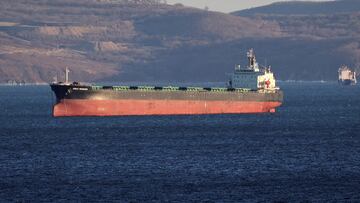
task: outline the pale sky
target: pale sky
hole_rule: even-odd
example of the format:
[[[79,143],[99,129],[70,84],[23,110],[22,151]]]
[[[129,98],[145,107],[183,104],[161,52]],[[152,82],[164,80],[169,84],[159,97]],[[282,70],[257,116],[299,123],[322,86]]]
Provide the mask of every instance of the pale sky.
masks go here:
[[[205,6],[209,7],[209,10],[216,11],[226,12],[226,13],[230,12],[244,9],[254,7],[260,6],[268,4],[275,2],[284,1],[289,1],[287,0],[167,0],[167,3],[172,4],[176,3],[180,3],[187,6],[197,7],[202,9],[206,7]],[[329,0],[313,0],[316,1],[331,1]]]

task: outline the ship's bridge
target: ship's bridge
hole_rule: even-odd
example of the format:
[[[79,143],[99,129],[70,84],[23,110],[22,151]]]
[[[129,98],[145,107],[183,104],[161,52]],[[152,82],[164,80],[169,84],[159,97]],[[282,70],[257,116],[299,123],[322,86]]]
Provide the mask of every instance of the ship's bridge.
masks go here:
[[[236,88],[242,88],[255,90],[264,89],[277,89],[276,85],[276,81],[274,75],[271,71],[271,67],[266,67],[260,68],[259,64],[257,63],[255,54],[253,49],[250,49],[247,54],[248,60],[248,66],[244,67],[244,68],[239,65],[236,66],[234,73],[230,75],[229,87]]]

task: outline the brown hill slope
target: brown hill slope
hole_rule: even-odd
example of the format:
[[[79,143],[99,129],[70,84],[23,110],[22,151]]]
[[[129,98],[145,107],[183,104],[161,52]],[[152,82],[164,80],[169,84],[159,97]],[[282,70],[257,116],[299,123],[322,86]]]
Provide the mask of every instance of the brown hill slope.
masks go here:
[[[299,57],[299,60],[288,58],[289,52],[284,54],[286,63],[294,64],[294,74],[300,69],[308,69],[309,74],[311,70],[321,70],[323,76],[316,74],[314,79],[336,79],[336,70],[339,65],[346,64],[355,68],[360,72],[360,2],[356,0],[336,0],[338,1],[318,2],[288,2],[276,3],[266,6],[232,13],[234,15],[245,16],[278,23],[282,32],[286,34],[291,39],[302,42],[292,49],[290,53]],[[314,54],[313,60],[307,61],[306,67],[302,67],[298,65],[302,58],[310,58]],[[314,44],[318,46],[313,50],[309,50],[308,47],[313,47]],[[303,79],[309,79],[312,75],[304,75]],[[302,53],[303,50],[308,50],[307,54]],[[333,74],[333,76],[328,75],[330,70]],[[321,66],[315,66],[315,64],[324,64]],[[326,62],[333,61],[330,63]]]
[[[262,14],[243,17],[179,6],[173,6],[162,4],[149,0],[145,1],[53,0],[1,0],[0,8],[0,83],[13,80],[31,82],[51,82],[54,76],[62,76],[63,69],[67,66],[72,70],[72,79],[82,81],[109,81],[113,82],[128,81],[162,81],[166,82],[181,81],[226,81],[226,72],[231,72],[235,63],[246,63],[244,56],[246,49],[254,47],[258,53],[260,64],[270,63],[280,80],[336,80],[338,66],[345,63],[351,66],[360,65],[360,46],[359,42],[360,18],[358,12],[327,14],[295,15]]]
[[[175,53],[182,50],[201,50],[213,45],[249,37],[266,38],[278,37],[282,35],[277,24],[260,20],[255,20],[224,14],[177,6],[154,3],[135,3],[131,1],[109,1],[87,0],[80,1],[70,0],[2,0],[0,4],[0,64],[0,83],[12,80],[31,82],[50,82],[55,75],[60,75],[65,66],[69,66],[73,71],[73,79],[85,81],[102,80],[116,81],[120,78],[124,80],[150,80],[157,79],[178,80],[177,70],[187,63],[174,59],[172,55],[167,57],[166,53]],[[173,74],[165,74],[157,71],[159,61],[164,62],[168,72],[173,72]],[[203,80],[211,79],[211,73],[218,67],[210,66],[213,70],[203,76]],[[199,67],[192,72],[196,74],[203,70],[204,64],[197,62]],[[200,54],[199,59],[206,57]],[[183,74],[181,78],[187,79]],[[168,64],[174,64],[171,68]]]

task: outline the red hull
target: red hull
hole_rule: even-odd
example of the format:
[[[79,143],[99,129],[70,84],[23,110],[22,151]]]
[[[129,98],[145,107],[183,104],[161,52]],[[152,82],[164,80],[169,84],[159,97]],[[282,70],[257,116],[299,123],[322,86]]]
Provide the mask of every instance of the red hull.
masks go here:
[[[199,101],[177,100],[91,100],[71,99],[69,100],[65,99],[54,106],[53,113],[54,117],[73,116],[117,116],[140,115],[185,115],[208,114],[230,114],[253,113],[258,113],[275,112],[275,108],[281,105],[281,102],[263,102],[241,101]]]

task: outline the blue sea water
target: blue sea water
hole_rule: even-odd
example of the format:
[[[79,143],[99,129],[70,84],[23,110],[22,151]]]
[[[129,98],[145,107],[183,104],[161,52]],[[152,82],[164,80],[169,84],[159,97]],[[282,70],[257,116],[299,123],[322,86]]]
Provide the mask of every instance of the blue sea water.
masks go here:
[[[165,116],[139,117],[89,118],[51,118],[51,107],[54,99],[49,87],[41,86],[0,87],[0,202],[86,202],[93,201],[116,202],[267,202],[360,202],[360,86],[343,87],[333,83],[280,83],[285,95],[284,105],[274,114],[246,115]]]

